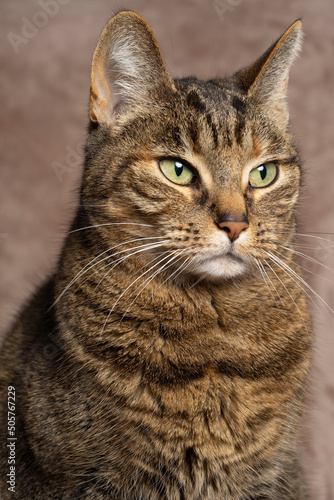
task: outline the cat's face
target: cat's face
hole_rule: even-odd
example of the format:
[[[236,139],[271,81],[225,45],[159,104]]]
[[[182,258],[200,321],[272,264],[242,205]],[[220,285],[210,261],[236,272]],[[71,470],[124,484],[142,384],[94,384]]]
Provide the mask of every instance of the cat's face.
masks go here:
[[[277,250],[294,235],[293,210],[298,198],[300,179],[299,161],[287,129],[287,114],[278,75],[274,72],[277,89],[273,95],[269,93],[267,69],[280,54],[275,47],[270,51],[257,74],[253,74],[255,65],[229,79],[203,82],[194,78],[171,81],[163,66],[154,75],[154,67],[162,63],[152,44],[152,34],[135,14],[130,14],[134,39],[142,45],[148,36],[148,48],[143,49],[122,68],[119,60],[111,61],[112,48],[108,45],[108,63],[104,63],[105,74],[117,74],[114,92],[116,98],[112,101],[112,81],[99,81],[99,91],[108,84],[103,96],[108,102],[108,106],[103,108],[103,99],[94,100],[94,78],[91,117],[97,125],[91,131],[87,147],[87,158],[82,195],[83,203],[102,205],[91,209],[91,217],[94,224],[115,223],[110,232],[110,248],[117,228],[117,239],[124,242],[147,237],[146,252],[138,252],[137,258],[154,262],[168,273],[176,275],[188,273],[210,279],[230,278],[244,274],[261,264],[261,259],[266,259],[266,251]],[[108,44],[112,43],[114,38],[118,47],[123,35],[117,24],[108,35]],[[152,73],[146,81],[139,81],[134,64]],[[280,64],[285,86],[287,77],[282,60]],[[129,37],[123,37],[123,44],[129,50]],[[122,102],[122,93],[130,92]],[[110,73],[109,62],[114,68]],[[258,81],[259,73],[264,82]]]

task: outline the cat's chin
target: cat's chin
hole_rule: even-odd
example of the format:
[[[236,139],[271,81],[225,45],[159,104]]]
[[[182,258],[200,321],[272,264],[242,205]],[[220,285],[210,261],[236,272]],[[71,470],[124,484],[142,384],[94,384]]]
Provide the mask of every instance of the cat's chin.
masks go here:
[[[221,255],[215,256],[197,262],[195,268],[197,273],[203,276],[209,280],[226,279],[230,279],[245,274],[249,269],[249,264],[244,260],[238,257],[231,254],[225,254]]]

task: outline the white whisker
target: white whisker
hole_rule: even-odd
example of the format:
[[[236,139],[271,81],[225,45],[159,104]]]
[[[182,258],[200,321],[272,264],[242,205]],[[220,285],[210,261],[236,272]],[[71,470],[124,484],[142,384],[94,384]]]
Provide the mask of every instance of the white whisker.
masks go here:
[[[166,258],[168,258],[168,256],[152,266],[147,270],[139,276],[128,286],[126,288],[120,295],[110,310],[108,315],[104,323],[100,336],[101,337],[111,314],[112,314],[116,306],[119,302],[120,300],[131,286],[132,286],[140,279],[155,267],[161,263]]]
[[[98,272],[107,267],[113,266],[104,274],[104,275],[100,280],[96,286],[94,290],[94,293],[98,287],[108,274],[119,264],[128,258],[137,253],[138,252],[134,252],[130,254],[120,258],[115,261],[104,266],[98,270]],[[161,257],[161,255],[164,255],[169,253],[169,251],[164,251],[166,252],[159,253],[159,255],[153,259],[152,259],[150,263],[151,263],[155,261]]]
[[[152,245],[156,245],[159,246],[169,241],[170,240],[166,239],[158,243],[149,243],[135,247],[126,249],[112,254],[107,256],[85,269],[88,264],[78,273],[65,288],[63,291],[53,303],[49,309],[51,309],[61,298],[74,283],[91,269],[100,263],[119,254],[132,250],[139,248],[140,249],[144,249],[143,251]],[[104,255],[103,254],[111,250],[109,249],[102,253],[98,256]],[[115,246],[114,248],[121,246],[123,243]],[[98,257],[95,257],[90,263],[94,261]],[[147,239],[155,239],[154,237]],[[161,237],[156,237],[157,239]],[[152,247],[155,248],[155,246]]]
[[[312,257],[305,254],[294,249],[289,248],[282,245],[279,245],[280,247],[298,255],[299,256],[324,268],[332,273],[334,273],[334,271],[330,268]]]
[[[331,280],[320,274],[313,272],[307,268],[301,265],[297,262],[296,261],[296,265],[301,269],[302,269],[308,273],[309,273],[319,278],[321,278],[328,282],[333,284],[334,282],[334,281]],[[284,255],[276,250],[275,249],[275,253],[283,257],[284,257]],[[281,247],[283,246],[279,245],[277,246]],[[291,248],[290,250],[293,252],[293,251]],[[321,265],[321,264],[319,261],[318,263]],[[284,246],[283,248],[285,248]],[[287,250],[289,250],[288,248]]]
[[[269,255],[272,259],[274,261],[280,266],[280,265],[284,267],[287,271],[288,272],[289,271],[291,277],[293,276],[298,280],[313,293],[332,314],[334,314],[334,312],[331,308],[313,288],[302,278],[289,266],[281,259],[275,255],[270,252],[265,251],[265,253]],[[309,296],[313,303],[314,303],[308,293],[304,290],[305,293]]]
[[[327,238],[326,238],[319,236],[314,235],[316,234],[298,233],[294,233],[294,235],[302,237],[306,237],[318,239],[328,242],[333,244],[333,241]],[[273,231],[277,234],[287,234],[291,235],[291,232],[277,231]],[[331,233],[317,233],[320,234],[333,234]]]
[[[267,282],[267,279],[275,291],[277,294],[279,298],[283,305],[283,302],[276,288],[269,277],[261,261],[256,260],[256,262],[259,268],[263,278],[272,297],[276,304],[276,300]]]
[[[189,290],[205,279],[209,276],[210,276],[215,272],[212,270],[210,271],[206,271],[204,275],[205,276],[202,276],[194,283],[189,287],[186,289]],[[196,261],[196,257],[195,257],[190,261],[189,266],[195,259]]]
[[[83,267],[81,271],[77,274],[77,276],[87,267],[93,262],[97,259],[103,255],[108,252],[110,252],[116,248],[117,248],[124,245],[135,242],[147,240],[151,240],[165,238],[162,236],[160,237],[143,237],[125,241],[118,244],[114,246],[109,248],[103,252],[102,252]],[[113,257],[111,256],[116,255],[119,253],[117,253],[107,257]],[[96,265],[101,262],[105,259],[103,259],[97,263],[96,264]],[[127,249],[123,251],[130,250],[128,249]],[[138,247],[133,247],[136,248],[140,248]],[[91,267],[96,266],[95,265]]]
[[[291,299],[298,311],[305,326],[307,328],[304,318],[302,315],[300,310],[295,301],[288,290],[283,282],[280,278],[275,271],[265,259],[264,260],[266,264],[271,270],[272,271],[283,286],[285,290]]]
[[[179,270],[173,278],[175,280],[180,274],[184,272],[184,270],[188,268],[196,259],[195,255],[188,263],[188,259],[180,266]]]
[[[190,286],[186,289],[189,290],[198,284],[202,281],[208,276],[213,273],[211,272],[213,271],[207,271],[204,276],[202,276],[197,280]],[[196,259],[194,257],[192,261]]]
[[[68,234],[74,233],[80,231],[98,227],[107,226],[126,225],[144,226],[147,227],[157,227],[155,226],[146,224],[136,223],[102,223],[104,224],[99,224],[88,226],[70,231],[69,232]]]
[[[290,267],[288,266],[286,266],[287,268],[283,267],[283,265],[276,261],[270,256],[269,255],[270,260],[274,263],[288,276],[293,280],[296,285],[300,288],[319,311],[320,311],[320,308],[319,307],[313,299],[311,295],[303,288],[301,284],[297,282],[295,278],[290,273],[287,269],[288,268],[290,271]]]
[[[124,318],[131,307],[137,299],[142,292],[153,279],[164,269],[166,269],[172,265],[175,264],[174,260],[179,257],[180,259],[179,255],[185,251],[187,249],[182,249],[184,250],[179,251],[179,253],[170,258],[169,261],[156,271],[143,282],[139,287],[137,287],[134,293],[140,288],[140,286],[142,287],[138,294],[136,296],[131,303],[123,315],[120,321],[121,322]],[[165,259],[163,259],[157,264],[159,264]],[[151,269],[156,266],[153,266],[149,269]],[[175,254],[177,251],[172,252]]]
[[[189,256],[183,264],[183,267],[181,266],[177,269],[170,275],[156,288],[152,294],[152,297],[160,287],[174,276],[175,279],[187,266],[184,265],[189,261],[190,257]],[[193,258],[189,264],[195,259],[193,256]],[[188,250],[193,247],[191,247],[186,250]],[[182,260],[182,259],[183,258],[179,259]],[[181,272],[180,270],[181,267]]]

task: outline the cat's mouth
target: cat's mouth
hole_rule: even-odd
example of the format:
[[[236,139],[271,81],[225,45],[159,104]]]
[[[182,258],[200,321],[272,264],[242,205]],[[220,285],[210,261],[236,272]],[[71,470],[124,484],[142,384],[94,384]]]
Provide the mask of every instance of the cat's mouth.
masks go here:
[[[240,261],[238,262],[243,263],[245,262],[243,258],[231,251],[228,251],[228,252],[222,255],[221,257],[225,257],[230,258],[236,261]]]
[[[245,273],[249,267],[248,262],[240,256],[235,254],[232,250],[222,252],[215,255],[207,256],[196,263],[196,273],[205,274],[208,279],[213,278],[213,279],[220,278],[232,278],[236,276],[239,276]]]

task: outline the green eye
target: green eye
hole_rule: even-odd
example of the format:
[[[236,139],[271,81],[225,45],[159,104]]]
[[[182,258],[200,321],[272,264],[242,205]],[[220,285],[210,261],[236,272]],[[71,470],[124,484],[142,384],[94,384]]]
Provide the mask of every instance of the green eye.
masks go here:
[[[164,159],[159,161],[160,168],[163,173],[166,177],[168,179],[172,182],[176,184],[182,185],[186,185],[190,184],[194,177],[193,171],[186,165],[178,160],[168,159]]]
[[[261,165],[252,170],[249,175],[249,184],[253,187],[258,188],[265,187],[272,183],[276,177],[277,173],[277,168],[274,162],[269,162]]]

